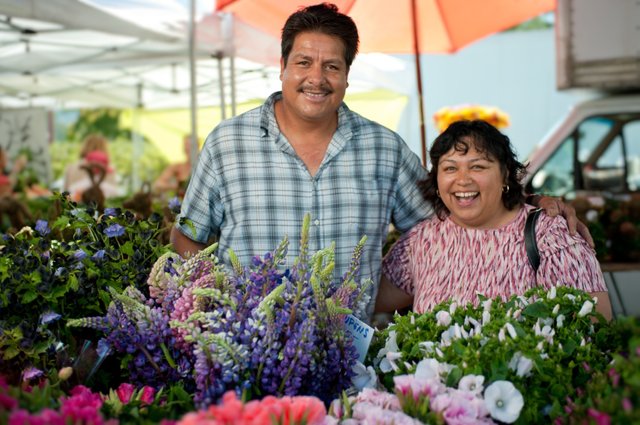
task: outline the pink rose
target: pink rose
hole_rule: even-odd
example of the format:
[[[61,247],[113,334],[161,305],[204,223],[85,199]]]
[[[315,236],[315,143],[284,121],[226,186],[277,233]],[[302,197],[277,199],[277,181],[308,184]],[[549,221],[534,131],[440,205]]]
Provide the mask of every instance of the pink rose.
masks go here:
[[[140,394],[140,399],[143,405],[144,404],[151,404],[153,403],[156,391],[153,387],[148,386],[144,386]]]
[[[131,384],[127,383],[123,383],[116,389],[116,393],[120,401],[124,404],[128,404],[131,400],[135,387]]]

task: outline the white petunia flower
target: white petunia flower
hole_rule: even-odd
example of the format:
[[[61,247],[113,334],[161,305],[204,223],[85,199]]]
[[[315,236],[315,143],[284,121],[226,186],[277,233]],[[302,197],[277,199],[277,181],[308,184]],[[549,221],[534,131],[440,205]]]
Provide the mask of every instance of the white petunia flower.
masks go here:
[[[482,324],[483,326],[490,322],[491,318],[491,315],[488,310],[487,312],[485,309],[482,314]]]
[[[450,305],[449,310],[450,314],[453,315],[454,315],[456,310],[458,306],[459,305],[455,302],[454,302]]]
[[[583,317],[589,314],[593,311],[594,304],[590,301],[585,301],[578,314],[579,317]]]
[[[450,313],[446,311],[442,310],[437,312],[435,316],[437,323],[438,326],[449,326],[451,322],[452,319]]]
[[[516,339],[517,338],[517,334],[515,329],[513,325],[510,323],[506,323],[506,325],[505,326],[508,332],[512,339]]]
[[[533,361],[525,356],[521,352],[517,351],[513,356],[508,365],[511,370],[515,371],[518,377],[524,377],[530,375],[533,368]]]
[[[556,304],[552,312],[553,312],[554,315],[557,315],[559,311],[560,307],[560,304]]]
[[[504,327],[502,328],[501,328],[498,334],[498,338],[500,342],[504,342],[506,338],[505,331]]]
[[[524,405],[524,398],[518,389],[509,381],[500,380],[494,382],[486,388],[484,395],[485,399],[485,405],[491,416],[493,418],[505,423],[512,423],[517,420]]]
[[[411,324],[414,325],[415,325],[415,315],[411,315],[410,320]]]
[[[488,312],[490,311],[492,303],[492,299],[488,299],[482,302],[483,311]]]
[[[458,389],[472,393],[476,395],[476,396],[480,396],[483,390],[484,376],[480,375],[466,375],[459,380]]]
[[[554,285],[549,291],[547,295],[547,297],[550,301],[551,300],[556,298],[556,288]]]
[[[565,316],[562,314],[561,314],[557,316],[556,320],[556,324],[557,328],[561,328],[563,327],[563,323],[565,319]]]
[[[365,388],[376,388],[377,382],[377,376],[375,371],[371,365],[367,367],[357,360],[353,368],[355,374],[351,380],[354,387],[359,391]]]
[[[399,371],[399,367],[396,365],[396,361],[402,357],[402,352],[392,352],[390,351],[385,354],[385,357],[381,361],[379,367],[383,373],[387,373],[393,371]]]
[[[440,363],[435,359],[431,358],[427,358],[420,361],[417,365],[414,375],[416,379],[424,380],[429,379],[440,379]]]
[[[572,301],[573,302],[575,302],[576,297],[572,294],[565,294],[564,297]]]
[[[430,354],[434,352],[435,342],[431,341],[423,341],[425,342],[421,342],[418,344],[421,350],[426,354]]]

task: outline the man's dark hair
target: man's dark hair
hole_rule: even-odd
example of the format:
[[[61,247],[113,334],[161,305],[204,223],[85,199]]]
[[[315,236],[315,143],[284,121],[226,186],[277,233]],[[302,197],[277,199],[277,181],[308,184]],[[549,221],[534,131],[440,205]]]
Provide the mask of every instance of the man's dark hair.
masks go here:
[[[286,65],[296,37],[299,34],[303,32],[317,32],[336,37],[342,40],[345,48],[344,57],[348,69],[349,69],[358,51],[359,38],[357,28],[353,20],[348,16],[339,12],[336,5],[328,3],[322,3],[316,5],[305,7],[292,14],[287,20],[282,30],[281,47],[281,54],[285,64]]]
[[[472,147],[494,160],[498,161],[503,175],[506,179],[505,183],[508,187],[508,191],[502,193],[502,202],[508,210],[512,210],[516,206],[524,204],[525,199],[521,182],[526,172],[526,165],[519,162],[508,137],[490,124],[482,120],[465,120],[452,123],[442,134],[435,139],[429,153],[432,165],[426,180],[419,182],[418,185],[425,200],[429,201],[433,207],[436,214],[442,220],[450,213],[437,193],[437,175],[438,167],[441,157],[449,152],[452,148],[465,155]]]

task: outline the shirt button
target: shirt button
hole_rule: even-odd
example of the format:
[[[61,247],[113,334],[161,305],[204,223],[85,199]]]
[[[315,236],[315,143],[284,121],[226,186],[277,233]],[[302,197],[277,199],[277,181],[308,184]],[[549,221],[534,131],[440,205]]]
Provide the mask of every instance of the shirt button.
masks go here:
[[[319,226],[320,222],[319,218],[318,220],[317,218],[314,222],[315,225],[318,226]]]

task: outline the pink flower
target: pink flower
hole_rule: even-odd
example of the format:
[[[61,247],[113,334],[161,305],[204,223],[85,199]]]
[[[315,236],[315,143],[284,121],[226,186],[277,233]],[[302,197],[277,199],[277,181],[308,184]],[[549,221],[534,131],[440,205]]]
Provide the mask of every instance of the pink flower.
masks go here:
[[[611,419],[606,413],[600,412],[598,410],[591,408],[590,407],[587,411],[589,417],[595,420],[596,424],[599,425],[611,425]]]
[[[144,386],[141,391],[140,395],[140,399],[143,405],[146,404],[151,404],[153,403],[156,391],[153,387],[148,386]]]
[[[135,388],[132,384],[126,383],[121,383],[119,387],[116,389],[116,393],[121,403],[126,404],[128,404],[131,400]]]
[[[622,406],[625,411],[629,413],[633,410],[633,405],[630,399],[626,397],[622,399]]]
[[[101,394],[93,394],[89,388],[79,385],[70,390],[71,397],[68,398],[64,396],[60,397],[61,406],[59,410],[66,423],[78,423],[100,425],[104,423],[100,410],[102,406],[103,402]]]
[[[618,387],[620,378],[620,376],[616,370],[615,368],[611,368],[610,370],[609,368],[608,374],[611,379],[611,380],[613,387]]]
[[[282,424],[302,424],[303,422],[310,425],[320,424],[326,415],[326,410],[324,405],[318,398],[309,396],[297,396],[292,398],[288,397],[284,397],[281,401],[283,404],[284,410],[283,408]]]

